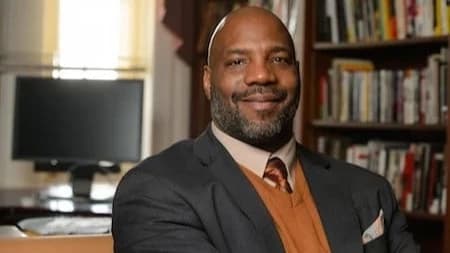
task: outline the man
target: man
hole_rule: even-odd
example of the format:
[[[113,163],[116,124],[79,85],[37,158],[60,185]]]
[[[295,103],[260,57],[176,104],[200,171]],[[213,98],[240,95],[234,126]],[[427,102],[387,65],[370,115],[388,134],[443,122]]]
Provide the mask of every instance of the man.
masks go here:
[[[204,67],[203,86],[206,94],[211,103],[212,123],[201,136],[194,140],[183,141],[144,161],[126,175],[118,187],[113,208],[113,231],[115,252],[239,252],[254,253],[295,252],[316,253],[331,252],[346,253],[369,252],[418,252],[411,236],[408,232],[405,218],[400,212],[388,182],[383,178],[363,169],[313,153],[294,141],[292,130],[293,119],[299,100],[299,70],[292,39],[281,21],[269,11],[254,7],[246,7],[232,12],[220,22],[211,38],[208,50],[208,64]]]

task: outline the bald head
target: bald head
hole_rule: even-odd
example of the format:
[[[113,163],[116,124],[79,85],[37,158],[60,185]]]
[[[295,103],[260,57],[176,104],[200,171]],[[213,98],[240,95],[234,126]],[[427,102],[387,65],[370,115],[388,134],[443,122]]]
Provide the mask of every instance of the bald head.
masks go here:
[[[221,48],[222,44],[222,40],[226,39],[227,35],[237,29],[245,29],[246,25],[255,24],[255,23],[264,26],[268,25],[278,30],[282,37],[286,38],[295,58],[295,50],[293,41],[286,27],[278,17],[270,11],[263,8],[252,6],[240,8],[231,12],[221,20],[215,28],[210,38],[208,46],[207,63],[209,65],[213,64],[215,58],[219,52],[218,48]],[[250,29],[248,32],[252,32]]]

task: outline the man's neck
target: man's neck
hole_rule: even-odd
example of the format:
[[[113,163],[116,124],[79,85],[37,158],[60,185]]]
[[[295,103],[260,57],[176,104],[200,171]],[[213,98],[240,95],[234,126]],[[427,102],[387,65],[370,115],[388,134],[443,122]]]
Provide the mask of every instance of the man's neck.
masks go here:
[[[284,145],[292,138],[292,134],[288,135],[289,134],[283,134],[285,135],[281,135],[273,137],[261,143],[257,143],[252,146],[265,150],[272,153],[279,149]]]
[[[278,157],[283,161],[288,168],[288,170],[292,169],[296,154],[296,145],[293,137],[278,149],[273,151],[268,151],[241,141],[229,135],[220,129],[212,122],[211,127],[212,132],[219,141],[230,154],[237,163],[242,165],[247,168],[249,168],[254,171],[254,173],[262,177],[268,160],[272,157]]]
[[[271,137],[267,137],[263,139],[259,140],[255,140],[250,138],[246,138],[241,136],[236,136],[236,134],[229,132],[222,128],[212,120],[212,126],[223,133],[239,141],[247,144],[259,149],[272,153],[279,149],[293,138],[292,128],[286,129],[280,133]]]

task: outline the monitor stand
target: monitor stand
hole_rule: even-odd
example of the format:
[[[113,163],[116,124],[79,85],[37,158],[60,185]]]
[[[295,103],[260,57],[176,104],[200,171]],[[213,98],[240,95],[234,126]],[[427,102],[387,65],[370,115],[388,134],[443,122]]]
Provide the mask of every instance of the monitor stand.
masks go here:
[[[40,197],[47,199],[68,199],[76,201],[93,201],[106,202],[111,201],[115,191],[115,186],[110,183],[93,183],[95,173],[107,173],[120,171],[119,165],[114,165],[106,167],[95,164],[88,164],[84,165],[78,164],[72,164],[66,169],[70,174],[70,183],[68,184],[53,186],[41,192]]]
[[[78,166],[72,170],[71,171],[70,178],[70,182],[72,187],[72,191],[73,197],[90,199],[91,195],[91,190],[95,172],[96,174],[96,168],[91,168],[83,166]]]

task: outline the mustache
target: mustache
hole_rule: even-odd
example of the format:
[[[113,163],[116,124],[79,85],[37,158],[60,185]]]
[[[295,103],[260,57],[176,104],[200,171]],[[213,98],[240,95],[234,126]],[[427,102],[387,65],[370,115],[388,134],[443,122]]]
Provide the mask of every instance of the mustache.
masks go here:
[[[278,89],[277,87],[271,86],[253,86],[248,89],[244,91],[237,91],[232,93],[231,98],[233,102],[237,102],[237,101],[245,99],[247,97],[257,94],[264,95],[269,94],[273,96],[277,100],[282,100],[286,98],[287,96],[287,91]]]

